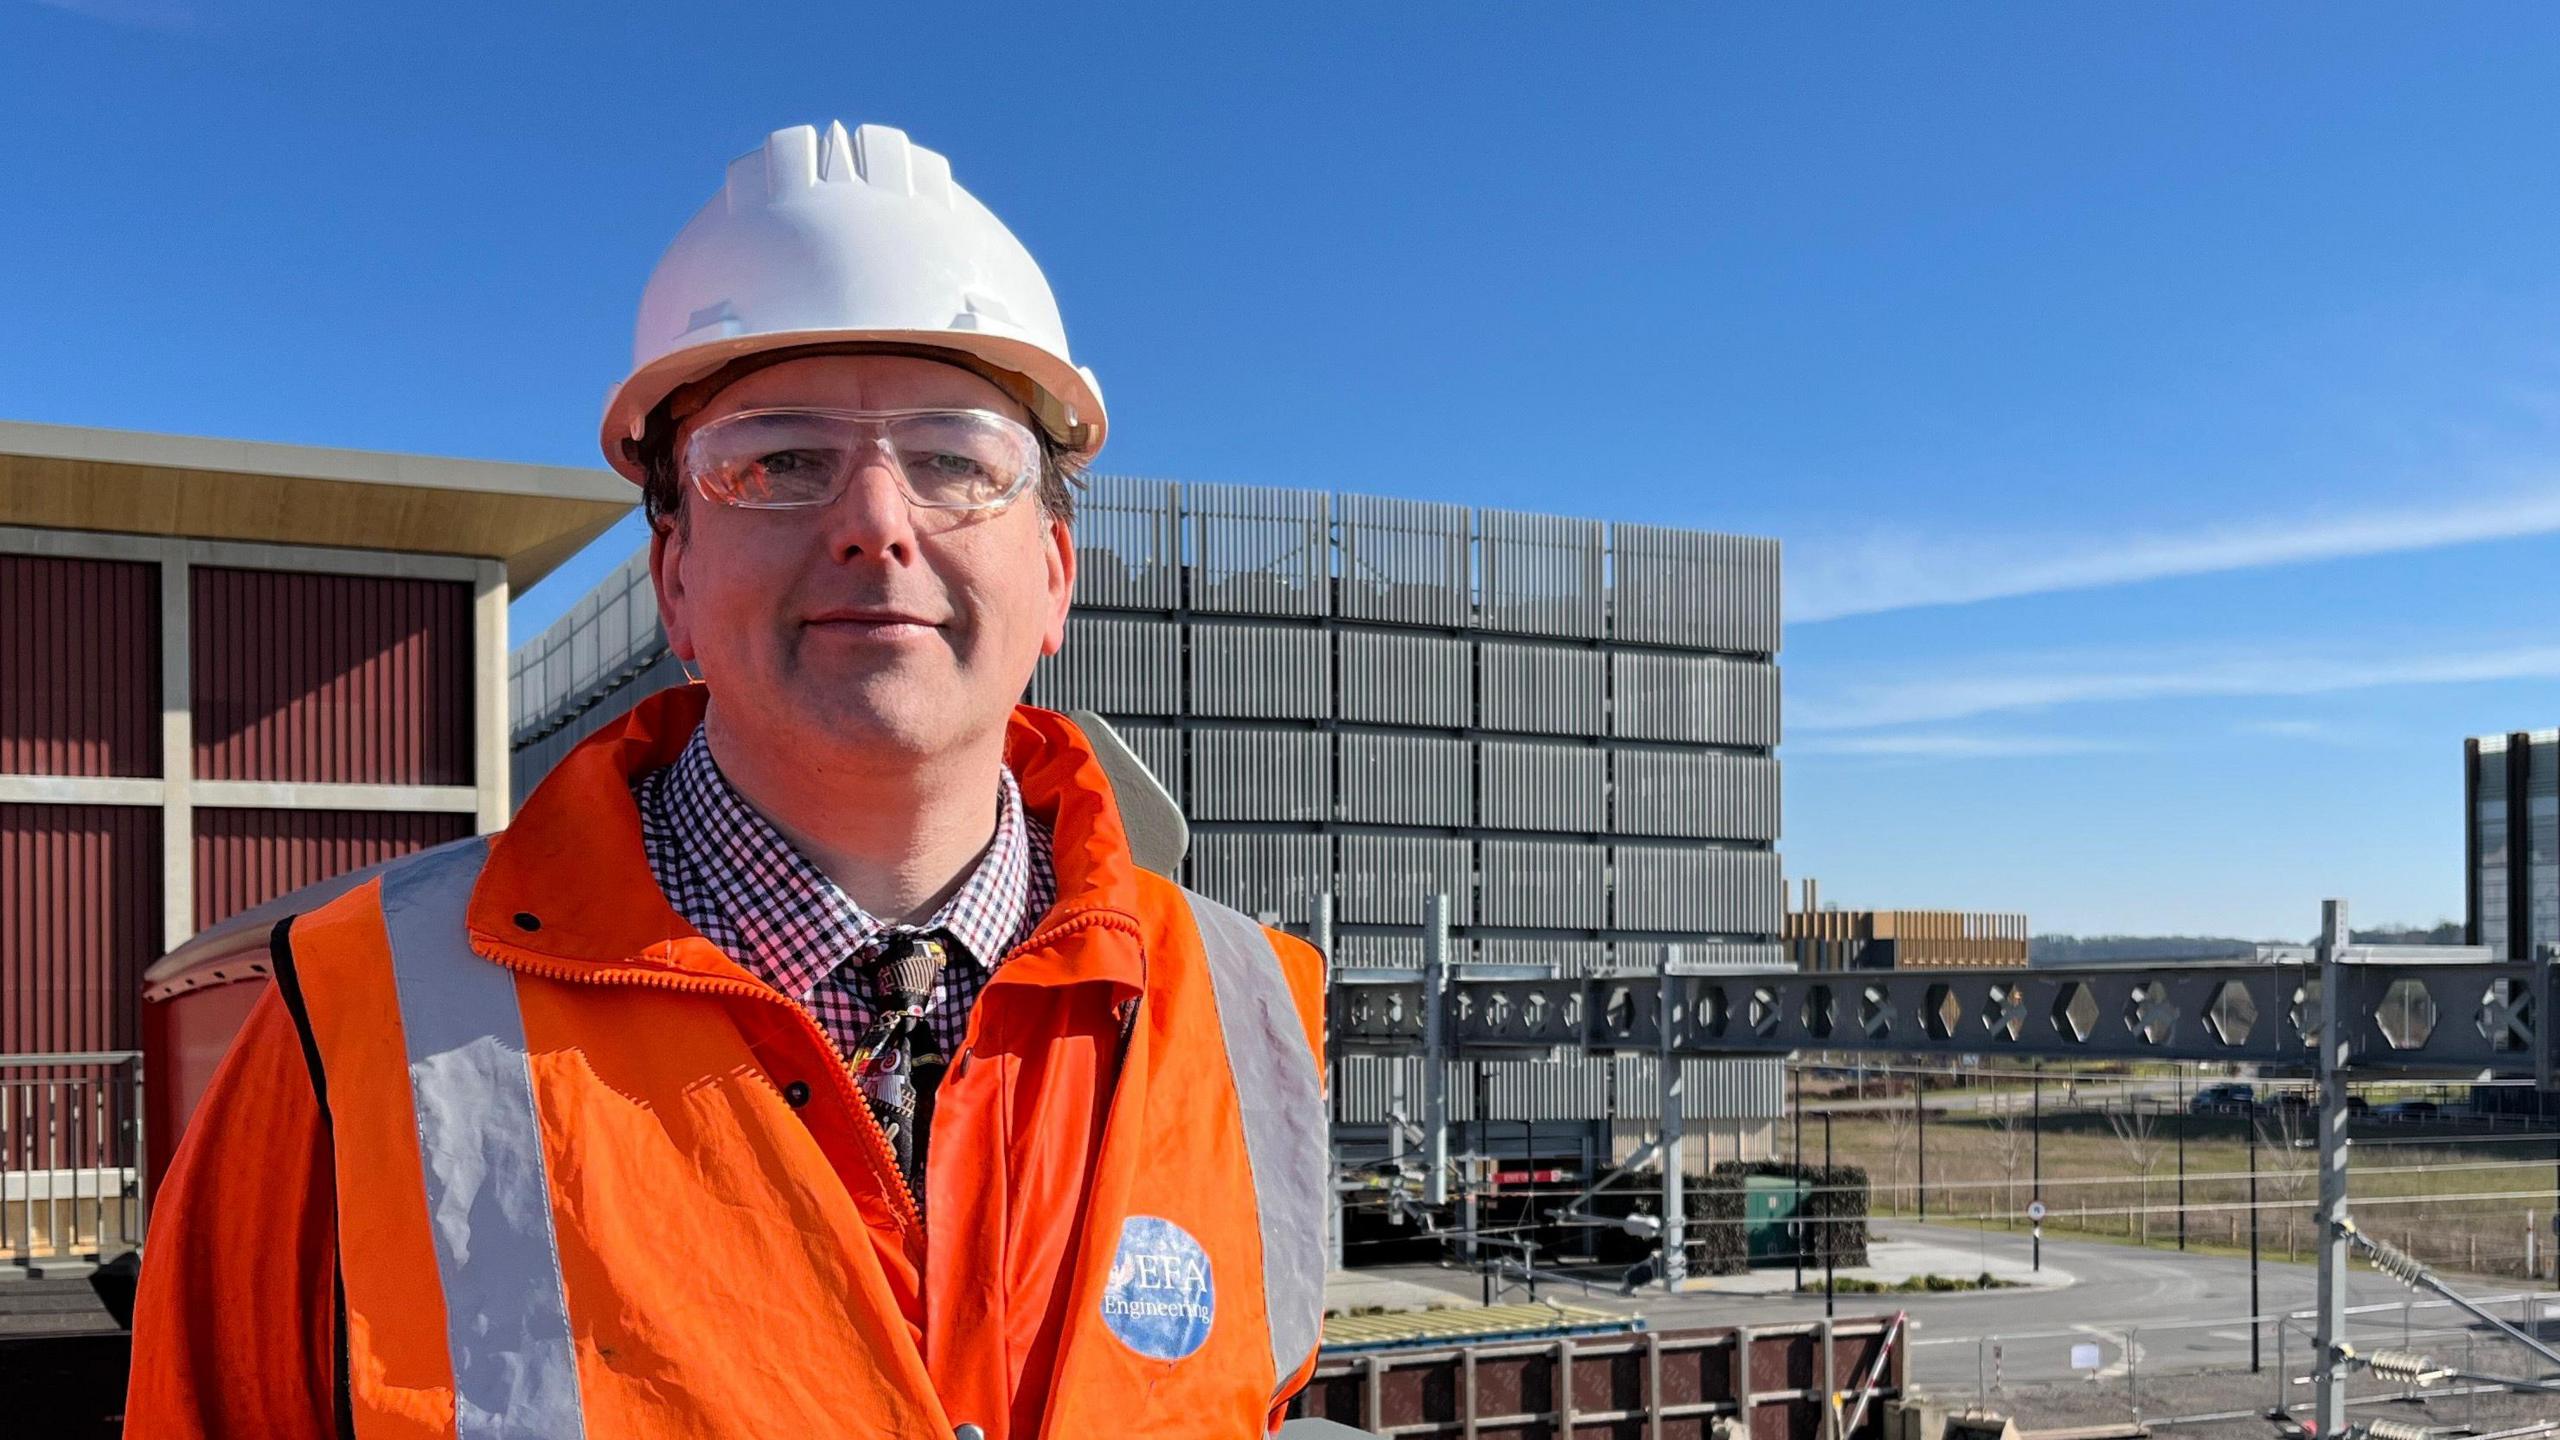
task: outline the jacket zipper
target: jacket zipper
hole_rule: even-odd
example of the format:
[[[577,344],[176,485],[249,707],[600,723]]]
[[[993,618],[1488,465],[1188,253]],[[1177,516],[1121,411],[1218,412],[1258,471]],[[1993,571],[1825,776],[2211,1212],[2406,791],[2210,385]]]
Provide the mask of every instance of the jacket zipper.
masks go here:
[[[776,1005],[788,1012],[835,1062],[830,1067],[838,1097],[860,1117],[858,1127],[868,1138],[875,1170],[889,1179],[902,1228],[912,1241],[922,1242],[923,1224],[915,1192],[896,1162],[893,1145],[851,1078],[849,1065],[835,1041],[802,1006],[769,987],[697,976],[618,973],[609,979],[578,971],[579,962],[560,963],[510,946],[505,963],[542,978],[590,985],[631,984],[682,992],[727,996]],[[1108,921],[1111,911],[1089,908],[1052,916],[1006,955],[1006,959],[1077,928]],[[974,1005],[959,1054],[952,1059],[954,1069],[970,1051],[978,1019]]]

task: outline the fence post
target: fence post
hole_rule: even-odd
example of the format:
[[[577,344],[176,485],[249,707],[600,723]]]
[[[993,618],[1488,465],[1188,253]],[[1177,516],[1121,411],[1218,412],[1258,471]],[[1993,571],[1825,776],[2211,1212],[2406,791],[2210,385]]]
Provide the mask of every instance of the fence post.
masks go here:
[[[1839,1433],[1838,1382],[1836,1363],[1836,1337],[1834,1321],[1827,1316],[1821,1325],[1820,1337],[1823,1386],[1821,1404],[1822,1432],[1834,1440],[1848,1440]]]
[[[1557,1410],[1556,1440],[1572,1440],[1575,1423],[1573,1384],[1574,1340],[1567,1336],[1556,1341],[1556,1372],[1555,1387]]]
[[[2130,1412],[2130,1418],[2136,1426],[2140,1425],[2142,1414],[2138,1378],[2138,1327],[2127,1330],[2124,1338]]]
[[[1744,1326],[1734,1330],[1734,1357],[1731,1390],[1734,1395],[1741,1432],[1746,1436],[1752,1433],[1757,1401],[1752,1388],[1752,1362],[1757,1341],[1752,1327]]]

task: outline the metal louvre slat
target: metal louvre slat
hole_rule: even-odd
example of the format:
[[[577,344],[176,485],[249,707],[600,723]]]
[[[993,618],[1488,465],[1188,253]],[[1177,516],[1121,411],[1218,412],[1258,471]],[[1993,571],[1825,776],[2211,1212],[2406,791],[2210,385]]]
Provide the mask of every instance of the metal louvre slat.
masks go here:
[[[1614,733],[1622,737],[1751,746],[1773,746],[1781,742],[1779,669],[1771,664],[1712,656],[1621,650],[1611,655],[1612,721]]]
[[[1424,939],[1418,930],[1388,933],[1349,931],[1337,938],[1337,949],[1345,965],[1408,968],[1418,967],[1425,961]],[[1467,964],[1475,955],[1475,943],[1461,937],[1452,937],[1449,954],[1452,964]]]
[[[1187,791],[1185,768],[1182,763],[1184,730],[1177,726],[1135,722],[1121,723],[1114,719],[1113,727],[1154,777],[1179,804],[1184,802]]]
[[[1488,510],[1478,513],[1483,588],[1478,623],[1486,629],[1595,639],[1606,629],[1605,548],[1601,522]]]
[[[1466,740],[1422,734],[1346,733],[1340,736],[1341,767],[1338,812],[1343,819],[1361,822],[1460,827],[1473,820],[1471,747]]]
[[[1483,924],[1595,930],[1606,925],[1605,884],[1608,856],[1602,847],[1559,841],[1506,840],[1479,841],[1481,889],[1477,910]]]
[[[1456,728],[1471,724],[1475,665],[1466,640],[1451,636],[1366,630],[1343,630],[1336,635],[1340,690],[1338,709],[1342,719],[1361,722]]]
[[[1077,606],[1171,611],[1181,604],[1181,534],[1179,486],[1172,482],[1116,476],[1089,476],[1077,504],[1073,532],[1077,557],[1076,600]]]
[[[1497,1065],[1487,1071],[1487,1118],[1495,1123],[1559,1119],[1596,1120],[1606,1116],[1609,1075],[1605,1059],[1570,1056],[1550,1063]]]
[[[1570,976],[1594,974],[1609,962],[1609,947],[1602,941],[1558,938],[1487,937],[1478,941],[1479,955],[1486,964],[1554,964],[1560,974]]]
[[[1331,669],[1325,631],[1301,625],[1203,620],[1190,624],[1192,666],[1189,689],[1189,713],[1207,716],[1265,719],[1320,719],[1331,715]]]
[[[1032,704],[1059,710],[1089,709],[1108,715],[1176,715],[1182,709],[1181,628],[1175,622],[1151,617],[1070,613],[1063,647],[1035,670],[1028,694]]]
[[[1774,851],[1623,843],[1615,847],[1612,862],[1616,880],[1614,924],[1623,929],[1775,936],[1779,928],[1779,861]]]
[[[1467,925],[1475,922],[1474,850],[1472,841],[1456,838],[1354,834],[1340,837],[1340,877],[1337,890],[1340,919],[1347,923],[1375,923],[1420,926],[1427,898],[1444,892],[1450,896],[1453,925]]]
[[[1315,911],[1314,898],[1331,882],[1330,838],[1313,834],[1208,832],[1194,835],[1190,867],[1191,884],[1202,893],[1251,915],[1277,914],[1284,924],[1308,924]]]
[[[1613,633],[1620,639],[1726,650],[1774,653],[1779,647],[1779,553],[1776,541],[1626,524],[1612,526]]]
[[[577,744],[623,715],[647,696],[687,681],[674,655],[663,654],[581,713],[537,740],[519,745],[512,752],[510,770],[514,806],[519,810],[537,785]]]
[[[1487,729],[1598,737],[1606,731],[1607,657],[1602,651],[1576,646],[1524,641],[1486,639],[1478,644],[1478,722]]]
[[[1683,1062],[1683,1117],[1691,1119],[1776,1119],[1784,1116],[1784,1063],[1776,1060],[1690,1060]],[[1653,1056],[1627,1055],[1601,1061],[1617,1069],[1618,1114],[1622,1120],[1657,1121],[1661,1112],[1658,1062]]]
[[[1331,736],[1308,730],[1220,728],[1193,731],[1188,809],[1194,820],[1315,821],[1329,819],[1332,806]]]
[[[1402,1075],[1402,1107],[1407,1121],[1419,1122],[1423,1095],[1422,1062],[1419,1058],[1348,1055],[1341,1058],[1340,1084],[1335,1093],[1335,1117],[1341,1124],[1368,1125],[1387,1123],[1396,1108],[1397,1076]],[[1449,1120],[1460,1124],[1475,1119],[1471,1076],[1464,1062],[1444,1062]]]
[[[1536,741],[1486,740],[1479,743],[1478,817],[1488,828],[1596,832],[1606,829],[1607,754],[1598,748]]]
[[[1621,750],[1612,751],[1612,831],[1619,834],[1738,840],[1774,840],[1778,837],[1780,796],[1778,765],[1774,758],[1703,751]]]
[[[1471,512],[1463,505],[1342,494],[1338,499],[1341,562],[1340,613],[1349,616],[1425,625],[1462,626],[1470,622],[1472,609]]]
[[[1192,523],[1191,608],[1198,611],[1275,616],[1319,616],[1329,613],[1332,552],[1329,497],[1325,492],[1230,485],[1193,484],[1184,488]]]

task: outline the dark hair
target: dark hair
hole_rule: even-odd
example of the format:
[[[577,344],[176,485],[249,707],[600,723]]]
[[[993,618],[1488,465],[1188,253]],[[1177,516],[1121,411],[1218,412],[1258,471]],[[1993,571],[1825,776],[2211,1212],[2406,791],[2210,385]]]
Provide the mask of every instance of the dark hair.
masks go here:
[[[653,531],[662,524],[680,523],[689,491],[676,466],[672,437],[675,427],[652,424],[642,447],[644,515]],[[1071,525],[1075,517],[1076,493],[1084,487],[1083,465],[1063,457],[1054,442],[1041,434],[1042,472],[1034,491],[1047,518]]]

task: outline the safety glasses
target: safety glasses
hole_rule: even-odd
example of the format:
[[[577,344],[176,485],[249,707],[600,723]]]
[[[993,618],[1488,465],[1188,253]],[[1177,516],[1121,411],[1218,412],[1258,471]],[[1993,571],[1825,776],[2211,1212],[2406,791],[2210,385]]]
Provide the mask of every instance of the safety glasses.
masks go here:
[[[685,440],[679,456],[680,476],[708,501],[744,509],[781,510],[820,507],[837,499],[874,446],[884,454],[903,494],[916,507],[950,511],[988,511],[1010,504],[1039,480],[1043,462],[1041,442],[1029,427],[997,413],[972,409],[857,410],[774,408],[738,412],[701,425]]]

